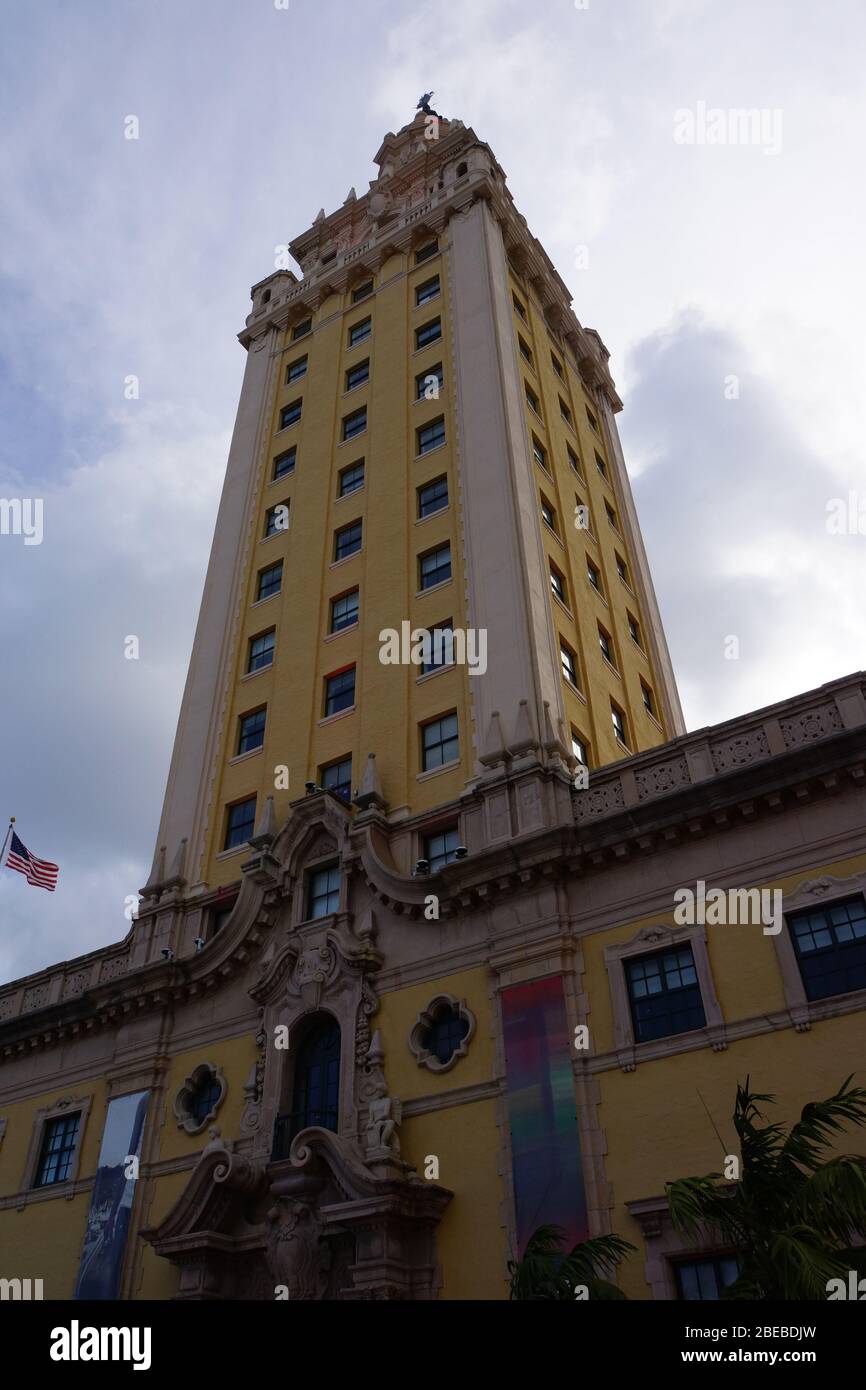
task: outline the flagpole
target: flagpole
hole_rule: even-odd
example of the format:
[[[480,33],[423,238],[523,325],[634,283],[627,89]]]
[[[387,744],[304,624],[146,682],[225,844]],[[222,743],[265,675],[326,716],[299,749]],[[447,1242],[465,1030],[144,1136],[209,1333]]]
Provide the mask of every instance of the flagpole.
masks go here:
[[[0,867],[2,867],[7,844],[14,825],[16,821],[16,817],[11,815],[9,824],[0,854]]]

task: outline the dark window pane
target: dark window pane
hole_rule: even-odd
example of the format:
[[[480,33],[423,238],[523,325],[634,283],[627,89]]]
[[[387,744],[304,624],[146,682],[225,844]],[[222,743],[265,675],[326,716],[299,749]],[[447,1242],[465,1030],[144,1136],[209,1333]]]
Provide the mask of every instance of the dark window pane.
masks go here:
[[[254,796],[244,801],[228,807],[226,835],[223,849],[229,849],[247,843],[254,830],[254,826],[256,806],[256,797]]]
[[[424,485],[418,489],[418,517],[425,517],[439,511],[448,505],[448,488],[447,477],[443,476]]]
[[[337,531],[335,535],[335,549],[334,556],[335,562],[359,551],[362,546],[362,522],[359,520]]]
[[[329,716],[352,706],[355,700],[355,667],[351,668],[326,679],[325,717]]]
[[[266,718],[266,709],[261,710],[241,716],[239,723],[239,741],[237,751],[239,755],[261,747],[264,741],[264,733]]]
[[[706,1022],[691,947],[687,946],[626,961],[626,973],[636,1042],[643,1042],[704,1027]]]
[[[275,644],[275,629],[250,640],[250,652],[248,666],[248,672],[252,672],[272,664]]]
[[[787,919],[807,997],[815,1000],[866,988],[866,901],[861,895],[819,909],[790,914]]]
[[[422,762],[424,770],[435,768],[456,760],[459,755],[458,728],[456,714],[449,714],[422,726]]]
[[[80,1121],[80,1112],[48,1120],[44,1129],[40,1154],[34,1185],[38,1187],[66,1181],[70,1175]]]

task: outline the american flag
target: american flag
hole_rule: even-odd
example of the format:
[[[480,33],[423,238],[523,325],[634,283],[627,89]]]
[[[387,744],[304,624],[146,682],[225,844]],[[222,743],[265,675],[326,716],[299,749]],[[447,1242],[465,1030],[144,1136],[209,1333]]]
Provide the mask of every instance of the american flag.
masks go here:
[[[40,859],[30,853],[13,831],[6,863],[6,867],[24,874],[29,885],[42,887],[50,891],[55,891],[59,870],[57,865]]]

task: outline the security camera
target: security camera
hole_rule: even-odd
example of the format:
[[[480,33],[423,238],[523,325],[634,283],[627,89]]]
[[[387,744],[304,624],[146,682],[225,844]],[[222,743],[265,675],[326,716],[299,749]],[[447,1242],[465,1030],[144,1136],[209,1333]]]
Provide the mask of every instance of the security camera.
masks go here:
[[[170,948],[162,948],[160,953],[165,960],[169,961],[174,959],[174,951]]]
[[[197,952],[201,951],[206,943],[204,938],[200,937],[196,937],[194,940],[194,944]]]
[[[307,795],[313,795],[318,789],[317,784],[313,781],[305,781],[305,790]]]
[[[466,846],[460,845],[455,850],[455,859],[460,860],[464,860],[468,855],[468,850]]]
[[[430,861],[424,858],[419,858],[416,862],[413,872],[414,876],[427,876],[430,872]]]

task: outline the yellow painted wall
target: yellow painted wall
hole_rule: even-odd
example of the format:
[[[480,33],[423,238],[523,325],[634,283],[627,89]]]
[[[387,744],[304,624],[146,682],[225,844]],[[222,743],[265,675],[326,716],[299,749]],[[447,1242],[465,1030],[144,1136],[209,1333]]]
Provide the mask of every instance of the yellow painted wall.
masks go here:
[[[260,468],[259,499],[246,580],[246,597],[235,658],[235,672],[209,826],[204,878],[216,886],[238,879],[238,857],[217,858],[224,842],[226,806],[256,793],[260,801],[273,792],[278,821],[322,765],[352,755],[354,786],[360,783],[367,752],[373,750],[390,805],[420,811],[457,798],[472,770],[467,669],[458,666],[418,683],[419,668],[386,666],[379,661],[380,631],[408,621],[415,627],[432,627],[449,618],[460,628],[466,625],[454,454],[454,372],[450,356],[446,259],[441,253],[416,268],[408,257],[392,256],[377,277],[375,294],[358,304],[333,296],[314,315],[312,333],[295,342],[288,331],[279,362],[271,435]],[[461,761],[457,768],[420,781],[419,723],[454,710],[458,712]],[[355,710],[323,722],[324,676],[353,662],[356,666]],[[418,555],[447,541],[451,543],[452,581],[431,593],[418,594]],[[268,711],[264,749],[235,762],[239,716],[267,704]],[[329,636],[330,599],[357,585],[360,589],[359,627]],[[274,666],[245,679],[249,639],[275,624],[277,630]],[[449,478],[449,508],[417,522],[417,487],[443,474]],[[360,518],[365,529],[362,552],[333,564],[334,531]],[[416,458],[415,430],[441,415],[445,417],[446,445]],[[256,604],[258,572],[281,557],[284,565],[281,594]],[[439,400],[416,401],[415,377],[442,362],[445,384]],[[338,499],[339,471],[364,457],[365,488]],[[290,529],[262,540],[268,508],[289,501]],[[414,330],[436,316],[442,319],[443,338],[418,352],[414,348]],[[368,430],[349,442],[341,442],[342,419],[366,404]],[[272,483],[273,458],[293,445],[299,450],[294,474]],[[345,393],[346,369],[370,357],[370,381]],[[441,294],[428,304],[415,308],[415,288],[438,273]],[[300,396],[304,401],[301,422],[280,432],[279,411]],[[348,347],[348,327],[371,315],[373,335],[356,347]],[[305,378],[285,385],[285,366],[305,353],[309,361]],[[274,790],[274,767],[289,767],[289,790]]]
[[[521,375],[540,402],[540,418],[526,405],[527,426],[546,450],[547,473],[536,461],[533,466],[539,509],[543,496],[556,512],[556,535],[542,523],[545,552],[565,578],[570,612],[550,594],[555,629],[577,655],[580,696],[563,680],[564,699],[570,724],[589,747],[591,767],[617,761],[627,754],[614,736],[609,703],[612,698],[626,714],[628,751],[639,752],[659,745],[671,736],[664,731],[657,681],[648,654],[631,639],[627,614],[637,619],[646,646],[646,623],[637,594],[617,573],[616,554],[624,560],[630,581],[636,567],[624,534],[613,463],[603,438],[601,415],[560,347],[553,340],[536,302],[512,271],[508,287],[524,307],[526,320],[512,313],[516,347],[519,334],[533,355],[531,365],[517,352]],[[603,658],[598,638],[599,622],[611,637],[616,670]],[[575,506],[577,499],[590,510],[592,533],[575,527]],[[597,593],[587,579],[587,558],[600,571],[602,594]],[[653,693],[655,719],[645,710],[640,683],[642,678]],[[579,477],[568,463],[568,446],[579,459]],[[608,522],[605,501],[612,507],[620,529]],[[571,412],[571,426],[561,417],[560,398]],[[605,463],[607,478],[603,479],[596,462],[596,452]],[[559,378],[550,359],[554,352],[564,376]],[[594,432],[587,415],[587,406],[594,414],[599,432]]]

